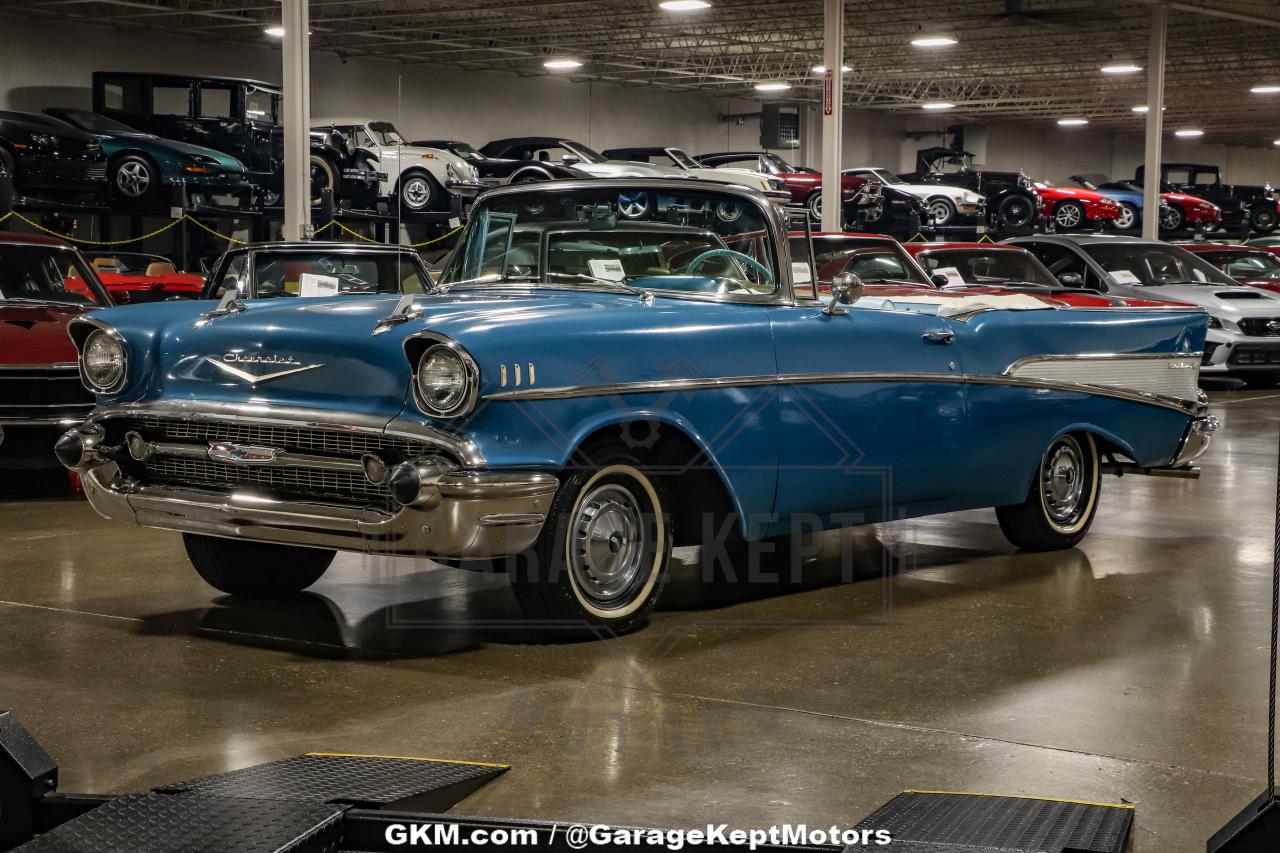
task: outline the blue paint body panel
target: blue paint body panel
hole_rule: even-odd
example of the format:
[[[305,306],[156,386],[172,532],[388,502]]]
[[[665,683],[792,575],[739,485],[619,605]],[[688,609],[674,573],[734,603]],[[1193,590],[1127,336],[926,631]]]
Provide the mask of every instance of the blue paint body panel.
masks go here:
[[[395,307],[396,297],[250,300],[245,311],[196,326],[194,322],[212,303],[159,303],[98,311],[94,317],[119,331],[130,348],[130,379],[122,393],[99,401],[205,400],[328,409],[340,423],[342,413],[415,419],[474,441],[490,468],[560,469],[584,439],[607,426],[633,420],[656,420],[677,428],[707,453],[727,487],[749,536],[783,532],[794,515],[845,523],[1021,502],[1042,454],[1053,438],[1067,431],[1092,431],[1147,466],[1169,463],[1190,421],[1187,413],[1143,402],[1072,390],[1000,384],[997,378],[1022,357],[1047,354],[1200,352],[1207,322],[1203,314],[1172,311],[1058,310],[986,311],[958,320],[912,312],[853,306],[846,315],[827,316],[816,303],[785,305],[657,297],[651,301],[623,292],[490,287],[419,297],[424,316],[375,336],[371,329]],[[431,419],[419,411],[411,393],[413,369],[403,349],[407,338],[424,330],[448,337],[469,351],[481,371],[480,403],[466,418]],[[229,353],[288,357],[314,369],[251,386],[216,369],[207,359]],[[519,400],[489,399],[491,393],[606,386],[659,380],[749,379],[749,385],[677,391],[603,389],[588,395]],[[931,343],[925,332],[953,331],[952,344]],[[814,379],[794,384],[779,375]]]

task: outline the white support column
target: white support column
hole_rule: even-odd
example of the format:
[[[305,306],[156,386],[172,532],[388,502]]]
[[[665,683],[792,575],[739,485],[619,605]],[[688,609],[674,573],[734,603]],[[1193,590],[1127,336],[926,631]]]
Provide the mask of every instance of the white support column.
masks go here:
[[[282,49],[283,61],[283,114],[281,118],[285,134],[284,155],[284,204],[285,212],[283,236],[285,240],[309,240],[312,236],[309,150],[310,92],[309,55],[309,17],[308,0],[282,0],[284,33]]]
[[[1148,86],[1144,171],[1142,235],[1144,239],[1154,240],[1159,238],[1160,182],[1161,175],[1165,61],[1168,6],[1160,3],[1152,7],[1150,26],[1150,44],[1147,70]]]
[[[843,140],[843,93],[842,72],[844,48],[845,0],[824,0],[824,64],[826,69],[823,94],[822,215],[821,229],[825,231],[838,232],[842,230],[841,158]]]

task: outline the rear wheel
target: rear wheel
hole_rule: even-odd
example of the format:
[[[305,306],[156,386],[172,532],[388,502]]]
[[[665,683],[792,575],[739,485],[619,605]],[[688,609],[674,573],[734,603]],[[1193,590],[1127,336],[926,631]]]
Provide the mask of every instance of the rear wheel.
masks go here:
[[[1031,225],[1035,217],[1035,208],[1030,199],[1020,194],[1014,194],[1002,199],[999,204],[997,212],[1001,223],[1008,228],[1024,228]]]
[[[821,222],[823,205],[822,204],[822,193],[820,189],[813,192],[806,201],[811,219],[815,222]]]
[[[1086,213],[1083,205],[1074,201],[1068,201],[1060,204],[1054,211],[1054,220],[1057,227],[1063,230],[1074,230],[1083,226],[1086,222]]]
[[[1038,551],[1071,548],[1084,538],[1095,516],[1100,488],[1099,457],[1094,439],[1087,433],[1062,435],[1054,440],[1045,452],[1025,500],[1021,503],[995,508],[1002,532],[1011,543],[1022,549]]]
[[[1249,218],[1250,228],[1254,234],[1269,234],[1276,230],[1278,224],[1280,224],[1280,219],[1274,206],[1269,205],[1256,208],[1250,211]]]
[[[310,196],[312,205],[319,203],[322,189],[329,189],[336,192],[338,180],[337,171],[330,161],[323,156],[312,154],[309,159]]]
[[[1128,202],[1121,202],[1119,215],[1115,221],[1115,225],[1118,230],[1125,231],[1135,229],[1140,223],[1140,215],[1136,206]]]
[[[667,501],[661,483],[647,474],[641,462],[620,442],[610,442],[585,453],[591,462],[566,478],[554,498],[542,532],[534,547],[514,560],[510,574],[513,589],[525,617],[558,622],[564,627],[590,630],[597,627],[619,635],[643,626],[665,582],[672,545]]]
[[[415,171],[402,175],[398,188],[399,200],[404,209],[414,212],[423,212],[433,208],[437,194],[435,179],[425,172]]]
[[[149,159],[140,155],[131,154],[120,157],[112,163],[110,181],[112,190],[119,199],[133,203],[139,203],[151,199],[159,190],[161,181],[158,169]]]
[[[197,573],[212,587],[232,595],[253,598],[275,597],[297,593],[318,581],[335,558],[335,551],[220,538],[186,533],[183,537],[184,546]]]

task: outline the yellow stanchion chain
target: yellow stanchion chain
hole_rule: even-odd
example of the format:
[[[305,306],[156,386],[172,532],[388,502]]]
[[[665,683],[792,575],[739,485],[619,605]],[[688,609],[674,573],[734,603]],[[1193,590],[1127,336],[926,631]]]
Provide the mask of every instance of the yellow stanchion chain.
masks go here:
[[[13,210],[9,215],[46,234],[79,244],[98,246],[114,246],[140,242],[165,232],[177,225],[181,220],[173,220],[164,226],[149,233],[138,237],[121,240],[107,241],[99,241],[69,236],[53,231]]]
[[[247,241],[223,234],[211,228],[188,214],[184,214],[182,218],[194,224],[198,227],[210,234],[232,243],[240,245],[246,245]]]

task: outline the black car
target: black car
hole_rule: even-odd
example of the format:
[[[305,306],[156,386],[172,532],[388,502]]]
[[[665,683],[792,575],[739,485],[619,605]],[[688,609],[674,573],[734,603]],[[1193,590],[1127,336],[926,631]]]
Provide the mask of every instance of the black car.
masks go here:
[[[587,173],[564,164],[548,161],[531,162],[515,158],[486,156],[468,143],[456,140],[435,139],[412,141],[410,145],[446,150],[464,159],[476,167],[482,180],[489,186],[497,186],[510,183],[521,183],[557,179],[580,179],[593,177]]]
[[[917,168],[916,172],[900,175],[909,183],[931,183],[965,188],[985,196],[988,224],[993,228],[1004,230],[1021,230],[1034,227],[1043,215],[1043,203],[1028,177],[1021,172],[978,170],[972,167],[972,152],[933,146],[917,152]]]
[[[98,140],[91,135],[41,115],[0,110],[0,169],[12,176],[15,190],[20,194],[46,197],[101,196],[106,188],[107,158]]]
[[[1271,187],[1235,185],[1224,183],[1219,165],[1177,163],[1161,163],[1162,191],[1183,193],[1200,197],[1218,206],[1222,212],[1222,225],[1229,229],[1247,228],[1252,234],[1265,235],[1274,232],[1280,224],[1280,210]],[[1140,186],[1144,183],[1145,166],[1137,166],[1134,183]]]
[[[283,93],[277,85],[249,79],[132,72],[93,72],[93,111],[132,127],[165,138],[213,149],[235,157],[249,167],[251,180],[265,190],[267,205],[276,203],[283,190],[284,133],[279,121]],[[324,187],[333,189],[338,199],[369,205],[376,199],[380,174],[372,158],[323,133],[310,132],[310,167],[313,201]]]

